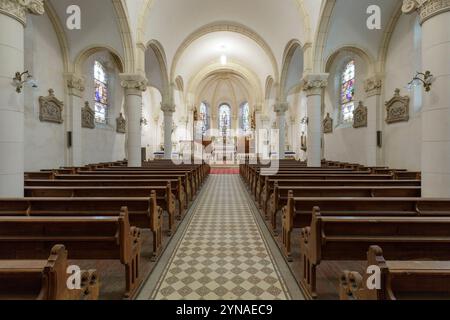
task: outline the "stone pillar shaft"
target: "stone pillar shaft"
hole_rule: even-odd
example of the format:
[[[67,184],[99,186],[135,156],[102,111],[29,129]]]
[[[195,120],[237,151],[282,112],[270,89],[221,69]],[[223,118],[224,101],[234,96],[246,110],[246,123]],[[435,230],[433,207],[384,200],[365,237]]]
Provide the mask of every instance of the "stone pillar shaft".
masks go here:
[[[274,110],[277,115],[277,126],[279,131],[278,150],[278,156],[280,160],[281,160],[285,159],[286,143],[285,139],[286,137],[286,112],[288,111],[289,107],[288,103],[286,102],[281,102],[283,103],[278,103],[274,106]]]
[[[164,154],[165,159],[172,159],[172,141],[173,121],[173,114],[175,111],[175,106],[172,104],[162,103],[161,108],[164,114]]]

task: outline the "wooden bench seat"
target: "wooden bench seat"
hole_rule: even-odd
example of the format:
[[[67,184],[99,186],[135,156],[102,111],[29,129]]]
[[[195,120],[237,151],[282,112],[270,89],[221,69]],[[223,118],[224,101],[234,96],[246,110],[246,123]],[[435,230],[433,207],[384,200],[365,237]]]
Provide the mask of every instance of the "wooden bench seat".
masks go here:
[[[447,216],[434,216],[430,214],[418,216],[398,216],[394,214],[389,217],[389,212],[385,212],[381,215],[358,215],[359,211],[350,212],[346,215],[336,216],[327,216],[322,214],[320,207],[314,207],[310,226],[301,230],[300,248],[302,267],[302,282],[308,290],[312,297],[316,297],[316,268],[323,260],[340,261],[359,261],[365,259],[367,248],[373,245],[382,246],[386,258],[396,260],[430,259],[441,260],[450,260],[450,211],[447,212]],[[450,205],[450,199],[446,202]],[[416,204],[420,207],[420,202]]]
[[[322,197],[350,197],[377,198],[400,197],[414,197],[416,198],[421,197],[421,187],[402,187],[366,186],[338,186],[316,187],[291,187],[293,186],[279,187],[276,182],[273,192],[269,198],[265,217],[271,220],[272,231],[276,232],[277,226],[277,214],[287,203],[290,190],[294,198],[301,197],[307,197],[311,198]]]
[[[95,270],[81,270],[81,285],[79,289],[69,289],[67,283],[69,275],[67,272],[69,265],[67,259],[68,253],[63,245],[55,245],[51,250],[50,255],[47,260],[0,260],[0,300],[97,300],[99,295],[99,278]]]
[[[344,271],[340,279],[340,300],[387,300],[410,299],[450,299],[450,261],[401,261],[385,260],[382,249],[378,246],[371,246],[367,253],[367,267],[377,266],[381,272],[380,283],[381,287],[378,289],[371,289],[367,288],[368,274],[363,276],[357,272]]]
[[[139,263],[141,246],[140,229],[130,226],[127,209],[123,207],[119,214],[108,216],[76,216],[66,217],[44,216],[40,217],[20,216],[0,216],[0,260],[15,260],[19,259],[36,260],[46,259],[51,248],[58,244],[63,244],[69,252],[69,260],[119,260],[125,267],[126,288],[125,297],[131,297],[142,280],[139,274]]]
[[[150,197],[140,198],[30,198],[16,199],[0,198],[0,216],[60,217],[72,217],[118,216],[122,207],[127,207],[127,218],[132,226],[151,230],[153,235],[153,260],[157,257],[161,251],[162,245],[162,217],[163,211],[157,204],[156,194],[154,191]]]
[[[142,198],[150,198],[153,192],[156,194],[157,206],[158,206],[168,213],[169,221],[169,228],[168,232],[170,236],[174,230],[176,216],[181,219],[181,211],[180,206],[177,206],[175,196],[172,192],[170,182],[166,186],[148,187],[63,187],[25,187],[25,197],[33,198],[37,198],[41,197],[46,198],[54,198],[58,197],[71,198],[131,198],[135,197]],[[143,227],[141,224],[139,227]]]

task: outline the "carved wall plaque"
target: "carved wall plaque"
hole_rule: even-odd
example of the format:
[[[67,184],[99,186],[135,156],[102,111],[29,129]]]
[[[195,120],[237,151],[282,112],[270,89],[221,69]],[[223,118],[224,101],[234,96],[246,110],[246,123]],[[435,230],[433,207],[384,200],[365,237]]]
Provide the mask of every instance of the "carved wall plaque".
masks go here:
[[[399,122],[409,121],[409,108],[410,98],[407,96],[403,96],[405,97],[400,96],[400,89],[395,89],[395,93],[393,98],[385,103],[387,112],[387,116],[386,121],[389,124]]]
[[[49,95],[45,97],[41,96],[39,100],[40,109],[39,118],[41,122],[50,122],[59,124],[63,123],[63,109],[64,103],[56,98],[54,94],[54,90],[49,88]]]
[[[327,115],[325,119],[323,121],[323,129],[325,134],[328,134],[333,132],[333,119],[331,117],[329,113],[327,113]]]
[[[367,108],[363,104],[361,100],[358,107],[354,110],[353,115],[353,128],[358,128],[367,127],[368,123],[368,112]]]
[[[119,133],[125,134],[126,132],[126,122],[125,118],[124,118],[122,113],[121,112],[119,116],[116,120],[116,132]]]
[[[82,109],[82,127],[85,128],[94,129],[95,127],[95,112],[90,108],[89,104],[86,100],[85,105]]]

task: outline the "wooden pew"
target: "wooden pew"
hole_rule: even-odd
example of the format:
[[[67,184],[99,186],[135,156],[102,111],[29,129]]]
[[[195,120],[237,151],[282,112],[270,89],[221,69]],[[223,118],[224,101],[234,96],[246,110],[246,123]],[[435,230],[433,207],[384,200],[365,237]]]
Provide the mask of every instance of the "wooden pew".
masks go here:
[[[53,180],[55,177],[55,173],[51,171],[52,172],[25,172],[24,175],[24,179],[46,180]]]
[[[299,187],[331,187],[335,186],[350,187],[362,186],[367,187],[408,187],[421,187],[421,180],[327,180],[323,181],[317,180],[284,180],[267,178],[262,192],[260,197],[260,201],[259,205],[266,218],[268,215],[268,202],[274,191],[275,185],[279,187],[286,187],[290,186],[294,188]]]
[[[169,221],[169,227],[168,234],[171,235],[175,227],[175,216],[177,213],[177,207],[174,194],[172,192],[170,182],[164,187],[73,187],[25,187],[25,197],[32,198],[37,198],[41,197],[46,198],[55,198],[57,197],[72,198],[132,198],[136,197],[141,198],[150,198],[154,192],[156,195],[157,205],[168,213]],[[181,210],[178,210],[178,218],[181,218]]]
[[[443,200],[433,216],[433,212],[418,213],[414,216],[404,215],[400,212],[384,212],[380,215],[375,215],[374,211],[370,216],[367,211],[362,215],[358,215],[359,211],[349,212],[335,216],[323,216],[319,207],[313,207],[311,226],[301,229],[301,238],[300,245],[302,268],[302,282],[312,297],[317,297],[316,286],[316,268],[323,260],[342,261],[357,261],[364,260],[369,246],[376,245],[383,247],[386,258],[396,260],[428,259],[443,260],[450,260],[450,210],[444,211],[438,211],[444,209]],[[431,200],[425,207],[432,209]],[[450,206],[450,200],[446,200],[447,206]]]
[[[384,258],[382,249],[378,246],[371,246],[367,254],[367,267],[377,267],[381,271],[380,278],[380,283],[381,287],[378,289],[369,289],[367,286],[368,274],[362,276],[357,272],[344,271],[340,279],[340,300],[387,300],[410,299],[444,299],[448,300],[450,297],[450,261],[397,261],[387,260]]]
[[[162,246],[162,217],[163,211],[157,204],[156,195],[154,191],[150,197],[140,198],[30,198],[16,199],[0,198],[0,216],[19,216],[42,217],[72,217],[118,216],[122,207],[127,207],[127,218],[132,226],[151,230],[153,235],[153,260],[160,254]]]
[[[275,183],[274,190],[269,199],[267,206],[266,217],[270,219],[273,231],[274,233],[277,228],[277,214],[287,203],[289,193],[291,190],[293,198],[308,197],[306,198],[328,197],[339,197],[354,198],[358,197],[369,198],[379,198],[400,197],[404,198],[409,197],[421,198],[421,187],[396,187],[374,186],[338,186],[316,187],[294,187],[290,186],[284,187],[279,187],[277,183]]]
[[[0,260],[0,300],[97,300],[99,293],[99,280],[96,270],[91,270],[81,271],[81,284],[80,289],[69,289],[67,283],[69,275],[67,272],[69,265],[67,259],[68,253],[63,245],[54,245],[47,260]]]
[[[129,298],[133,295],[142,280],[139,274],[139,263],[141,246],[140,229],[130,226],[127,208],[123,207],[117,216],[75,216],[67,217],[43,216],[39,217],[23,216],[0,216],[0,259],[5,260],[30,259],[40,260],[46,258],[50,249],[57,244],[63,244],[70,254],[69,259],[74,260],[119,260],[125,267],[126,288],[125,297]]]

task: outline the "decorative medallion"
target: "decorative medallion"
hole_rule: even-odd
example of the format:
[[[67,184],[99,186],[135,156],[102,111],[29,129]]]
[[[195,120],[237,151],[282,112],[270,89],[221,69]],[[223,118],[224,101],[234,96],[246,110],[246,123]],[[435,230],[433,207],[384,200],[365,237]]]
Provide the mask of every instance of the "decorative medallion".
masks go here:
[[[64,120],[62,115],[64,103],[55,97],[53,89],[48,89],[49,95],[45,97],[41,96],[39,99],[40,110],[39,111],[39,118],[41,122],[49,122],[61,124]]]
[[[405,97],[400,96],[400,89],[395,89],[395,93],[393,98],[385,103],[387,112],[386,124],[387,123],[389,124],[399,122],[405,122],[409,121],[409,110],[410,98],[407,96],[403,96]]]
[[[368,111],[367,107],[364,106],[362,101],[360,101],[358,107],[354,110],[353,115],[353,128],[358,128],[367,127],[368,123]]]
[[[122,113],[121,112],[119,116],[116,120],[116,129],[117,133],[125,134],[126,132],[126,122],[125,118],[124,118]]]
[[[88,100],[87,102],[86,100],[85,105],[82,109],[82,127],[84,128],[95,129],[95,112],[90,108]]]
[[[329,134],[333,132],[333,120],[328,112],[327,115],[325,119],[323,121],[323,126],[324,134]]]

